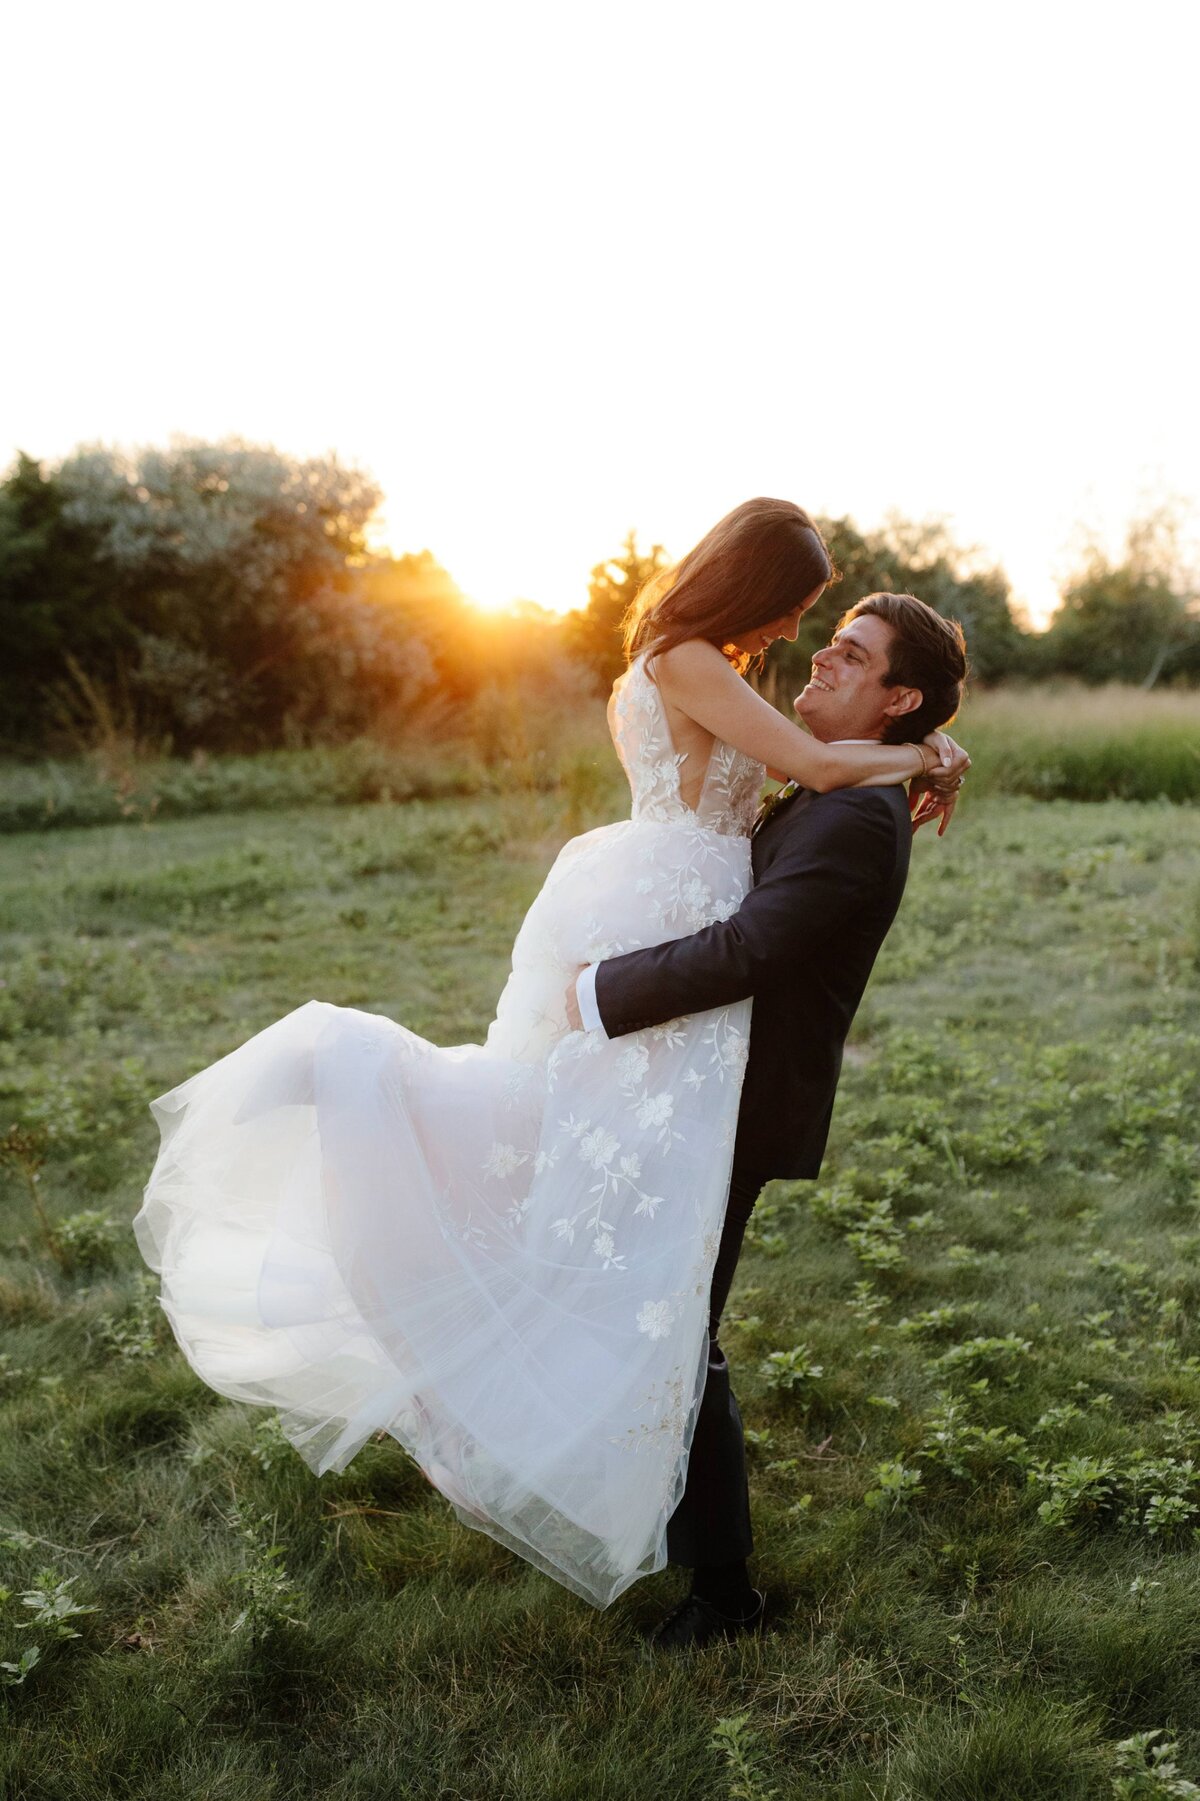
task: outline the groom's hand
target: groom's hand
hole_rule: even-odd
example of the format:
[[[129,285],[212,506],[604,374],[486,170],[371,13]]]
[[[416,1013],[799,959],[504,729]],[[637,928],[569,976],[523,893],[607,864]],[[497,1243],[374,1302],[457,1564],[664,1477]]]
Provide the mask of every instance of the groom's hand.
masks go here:
[[[577,986],[578,976],[582,971],[583,965],[580,968],[566,989],[564,998],[568,1025],[572,1031],[583,1031],[583,1024],[578,1005]]]

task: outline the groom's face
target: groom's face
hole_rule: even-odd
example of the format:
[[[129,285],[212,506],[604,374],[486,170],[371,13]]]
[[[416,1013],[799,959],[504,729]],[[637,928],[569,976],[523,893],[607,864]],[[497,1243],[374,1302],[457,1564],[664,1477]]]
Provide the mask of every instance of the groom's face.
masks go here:
[[[830,645],[812,655],[812,678],[793,704],[796,712],[818,739],[826,742],[848,738],[879,738],[894,713],[897,694],[909,692],[885,685],[893,629],[882,619],[871,614],[853,619],[835,635]]]

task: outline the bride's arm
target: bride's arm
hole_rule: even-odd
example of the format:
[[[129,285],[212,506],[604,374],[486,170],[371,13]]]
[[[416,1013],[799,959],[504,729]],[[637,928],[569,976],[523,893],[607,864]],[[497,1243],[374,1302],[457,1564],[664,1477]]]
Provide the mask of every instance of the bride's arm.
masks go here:
[[[716,737],[766,765],[778,779],[789,778],[818,793],[851,786],[896,785],[929,772],[937,758],[928,748],[915,744],[824,744],[785,718],[750,688],[716,647],[700,640],[690,640],[656,656],[652,673],[664,698]]]

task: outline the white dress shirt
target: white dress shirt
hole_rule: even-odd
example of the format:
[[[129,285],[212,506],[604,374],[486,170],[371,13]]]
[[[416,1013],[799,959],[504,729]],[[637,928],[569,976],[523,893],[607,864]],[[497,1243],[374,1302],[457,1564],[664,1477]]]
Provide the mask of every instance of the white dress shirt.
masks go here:
[[[593,963],[582,970],[576,984],[576,997],[584,1031],[604,1031],[596,998],[596,974],[599,964]]]

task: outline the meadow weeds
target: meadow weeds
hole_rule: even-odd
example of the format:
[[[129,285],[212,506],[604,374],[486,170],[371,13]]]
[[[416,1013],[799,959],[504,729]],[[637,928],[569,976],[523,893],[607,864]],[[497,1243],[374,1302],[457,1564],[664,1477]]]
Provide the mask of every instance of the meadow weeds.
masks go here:
[[[746,1422],[756,1526],[755,1580],[768,1594],[772,1629],[678,1665],[645,1659],[640,1634],[680,1592],[679,1572],[660,1573],[599,1615],[457,1520],[392,1440],[373,1440],[342,1475],[313,1479],[270,1416],[220,1399],[183,1363],[127,1230],[157,1141],[145,1102],[311,995],[387,1013],[445,1044],[480,1038],[504,979],[513,932],[562,837],[612,811],[604,786],[163,820],[0,842],[0,1711],[0,1789],[15,1800],[303,1796],[628,1801],[656,1788],[682,1798],[1014,1801],[1185,1796],[1200,1773],[1200,1172],[1193,1129],[1200,1087],[1199,813],[1189,808],[975,798],[944,841],[918,839],[912,888],[858,1019],[821,1181],[772,1184],[754,1217],[723,1332]]]
[[[762,1751],[759,1735],[750,1724],[750,1714],[742,1714],[721,1719],[717,1723],[710,1742],[727,1762],[727,1794],[730,1801],[773,1801],[778,1794],[777,1788],[766,1789],[761,1782]]]
[[[1161,1732],[1134,1734],[1116,1748],[1116,1770],[1111,1788],[1116,1801],[1199,1801],[1200,1787],[1181,1775],[1176,1762],[1178,1747]]]
[[[82,1637],[72,1622],[99,1611],[95,1606],[79,1603],[71,1592],[75,1577],[62,1578],[52,1569],[41,1569],[33,1579],[33,1588],[18,1597],[21,1606],[30,1611],[33,1616],[17,1622],[16,1630],[38,1632],[41,1640],[26,1645],[17,1659],[0,1661],[0,1687],[17,1688],[23,1686],[50,1653],[65,1642]],[[6,1542],[0,1539],[0,1548],[21,1548],[21,1534]],[[0,1589],[0,1602],[13,1599],[9,1591]]]

